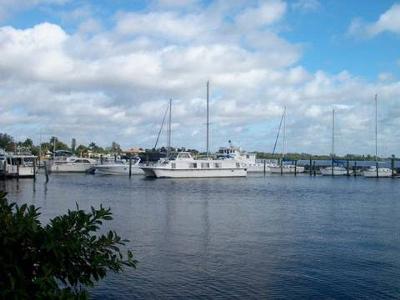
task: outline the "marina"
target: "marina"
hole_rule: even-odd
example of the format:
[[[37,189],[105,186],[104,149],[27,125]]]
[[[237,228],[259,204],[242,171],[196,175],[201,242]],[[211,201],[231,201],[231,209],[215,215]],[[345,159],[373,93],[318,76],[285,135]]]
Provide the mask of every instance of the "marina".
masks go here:
[[[7,1],[0,3],[0,299],[319,299],[400,299],[400,67],[400,0],[365,1],[275,0],[228,1],[210,0],[79,1],[75,0],[41,1]]]

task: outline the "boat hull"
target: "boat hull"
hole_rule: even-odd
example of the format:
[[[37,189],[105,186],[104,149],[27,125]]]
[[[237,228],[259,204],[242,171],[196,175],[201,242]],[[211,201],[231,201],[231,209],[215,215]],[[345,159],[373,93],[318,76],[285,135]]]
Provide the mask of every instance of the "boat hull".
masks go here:
[[[333,173],[331,168],[322,168],[320,171],[322,176],[344,176],[349,175],[353,173],[350,169],[348,173],[346,169],[333,169]]]
[[[266,165],[264,170],[264,165],[262,164],[258,165],[248,165],[247,168],[247,172],[250,173],[257,173],[270,172],[270,170],[269,166]]]
[[[142,167],[146,177],[167,178],[205,178],[228,177],[247,177],[247,170],[244,168],[219,169],[172,169],[168,168],[146,167]]]
[[[303,173],[305,169],[301,166],[297,166],[295,171],[295,167],[293,166],[285,166],[282,168],[279,166],[272,166],[274,167],[270,167],[270,173],[275,174],[290,174],[299,173]]]
[[[95,174],[104,175],[129,175],[129,165],[100,165],[95,167]],[[134,175],[143,175],[145,171],[141,170],[138,166],[132,166],[131,170],[131,174]]]
[[[16,165],[7,165],[6,167],[6,171],[7,177],[30,178],[31,178],[35,177],[34,170],[33,166],[21,166],[17,167]]]
[[[95,164],[83,164],[67,163],[63,163],[61,164],[52,164],[50,167],[50,172],[55,173],[85,173],[87,172],[95,166]]]
[[[392,177],[392,170],[388,169],[379,169],[378,172],[378,177],[376,170],[367,170],[363,172],[363,176],[367,178],[378,178],[376,177],[383,178],[388,178]]]

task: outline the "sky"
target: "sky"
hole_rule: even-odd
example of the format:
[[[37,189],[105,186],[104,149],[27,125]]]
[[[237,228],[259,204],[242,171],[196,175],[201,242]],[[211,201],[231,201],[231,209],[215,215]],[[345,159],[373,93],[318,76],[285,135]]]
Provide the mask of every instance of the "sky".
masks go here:
[[[168,100],[172,98],[172,146],[206,150],[206,82],[210,81],[210,125],[211,149],[216,150],[230,141],[246,150],[271,152],[273,147],[283,109],[286,105],[286,151],[325,154],[331,153],[332,112],[335,108],[335,153],[374,154],[375,111],[374,98],[378,94],[378,128],[379,154],[400,156],[400,1],[345,0],[234,0],[230,1],[192,0],[106,0],[92,1],[70,0],[0,0],[0,132],[5,132],[20,140],[30,137],[37,143],[55,136],[68,143],[75,137],[78,144],[94,143],[107,147],[115,140],[125,149],[135,146],[150,148],[154,146]],[[159,143],[164,146],[167,140],[165,129]]]

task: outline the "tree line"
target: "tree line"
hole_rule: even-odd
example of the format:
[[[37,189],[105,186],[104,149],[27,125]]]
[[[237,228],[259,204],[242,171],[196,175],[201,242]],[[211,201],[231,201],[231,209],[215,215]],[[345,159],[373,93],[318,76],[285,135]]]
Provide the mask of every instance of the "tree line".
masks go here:
[[[118,154],[122,152],[120,145],[114,141],[109,147],[104,147],[99,146],[94,142],[92,142],[87,145],[80,144],[76,145],[75,139],[72,139],[71,145],[68,145],[56,137],[51,137],[49,141],[40,143],[36,145],[33,142],[31,138],[27,138],[23,141],[16,141],[14,137],[6,133],[0,133],[0,149],[4,149],[5,151],[12,152],[25,151],[30,152],[34,155],[38,155],[40,154],[44,155],[54,150],[64,150],[69,151],[76,154],[85,154],[89,152],[89,151],[101,154],[105,154],[112,153]]]

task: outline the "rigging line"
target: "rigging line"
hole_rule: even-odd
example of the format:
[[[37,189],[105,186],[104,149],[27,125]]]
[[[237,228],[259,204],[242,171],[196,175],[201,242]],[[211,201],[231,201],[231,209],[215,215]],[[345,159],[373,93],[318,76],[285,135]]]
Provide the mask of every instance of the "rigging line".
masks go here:
[[[167,108],[164,114],[161,126],[159,130],[158,134],[154,148],[155,150],[156,148],[161,134],[165,121],[169,108],[169,104],[168,102]]]
[[[278,131],[275,142],[273,149],[272,155],[273,154],[274,154],[276,149],[277,143],[279,138],[280,132],[281,129],[284,116],[284,115],[283,113],[280,121],[280,122]]]

